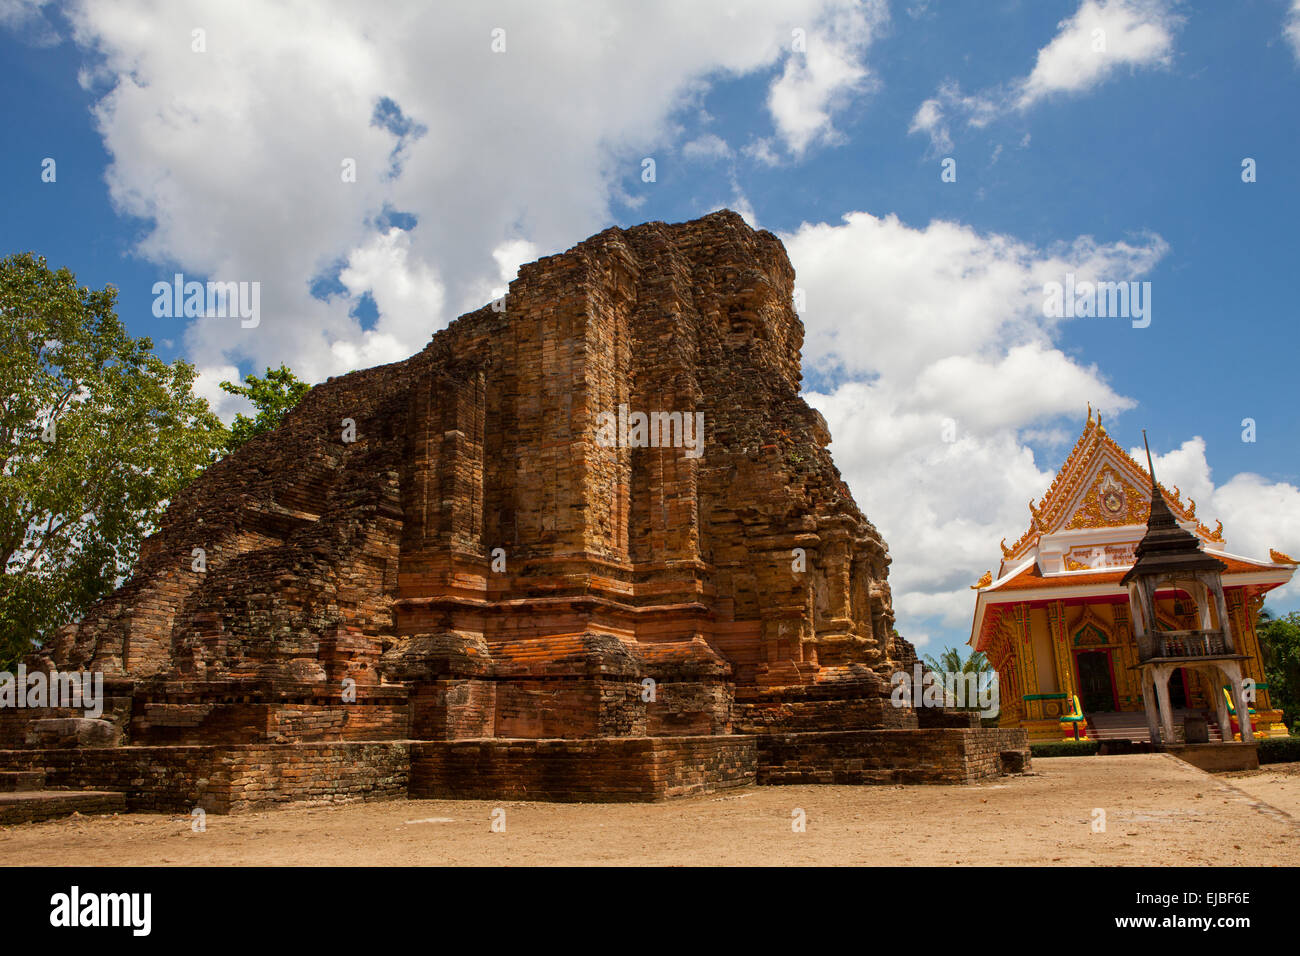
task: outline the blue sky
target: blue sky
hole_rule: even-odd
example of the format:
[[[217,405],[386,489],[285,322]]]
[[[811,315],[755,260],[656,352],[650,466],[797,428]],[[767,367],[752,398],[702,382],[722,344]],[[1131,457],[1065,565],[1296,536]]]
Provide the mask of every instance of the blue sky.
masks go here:
[[[1203,520],[1223,519],[1230,551],[1262,557],[1270,547],[1300,554],[1300,427],[1294,414],[1294,225],[1300,218],[1294,158],[1300,154],[1300,9],[1287,0],[1193,3],[1152,0],[756,3],[738,18],[721,3],[636,9],[591,1],[547,17],[523,3],[394,8],[382,19],[348,5],[241,9],[238,4],[58,4],[0,1],[0,68],[6,89],[2,250],[34,250],[94,286],[114,283],[127,327],[200,366],[204,391],[227,417],[237,409],[214,383],[285,361],[312,379],[410,355],[451,318],[489,299],[520,262],[565,248],[608,225],[688,218],[728,205],[785,240],[806,293],[805,388],[832,425],[832,450],[858,501],[890,542],[900,630],[929,650],[965,640],[972,603],[967,585],[999,560],[999,538],[1015,539],[1081,427],[1087,401],[1103,409],[1112,434],[1128,448],[1148,429],[1163,479],[1195,497]],[[264,316],[258,328],[152,315],[152,284],[173,274],[262,282]],[[1042,283],[1067,271],[1151,284],[1151,325],[1138,330],[1126,318],[1043,319]],[[340,161],[355,158],[359,182],[340,183]],[[957,443],[936,439],[946,419],[957,423]],[[490,50],[491,29],[506,29],[506,51]],[[41,182],[43,158],[56,159],[57,181]],[[1243,158],[1256,160],[1257,182],[1242,182]],[[943,159],[956,160],[956,182],[940,181]],[[1242,442],[1242,419],[1256,420],[1257,441]],[[645,157],[656,160],[655,182],[641,180]],[[1294,585],[1273,607],[1300,606]]]

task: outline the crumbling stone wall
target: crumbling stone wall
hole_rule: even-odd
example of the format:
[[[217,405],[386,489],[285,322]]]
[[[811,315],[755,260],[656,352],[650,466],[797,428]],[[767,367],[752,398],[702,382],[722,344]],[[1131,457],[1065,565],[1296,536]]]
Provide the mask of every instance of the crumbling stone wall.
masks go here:
[[[398,709],[366,712],[377,738],[568,737],[716,734],[792,723],[822,729],[906,725],[907,715],[888,712],[886,677],[914,652],[893,636],[886,545],[853,501],[829,453],[827,424],[799,395],[802,325],[792,306],[794,272],[779,241],[727,211],[692,222],[606,230],[564,253],[523,266],[499,311],[490,306],[460,317],[409,360],[343,376],[315,387],[279,428],[218,463],[176,497],[129,581],[38,655],[48,665],[98,669],[135,680],[132,743],[220,740],[351,739],[345,687],[410,691]],[[605,447],[597,438],[601,420],[621,409],[705,417],[701,455],[683,447]]]

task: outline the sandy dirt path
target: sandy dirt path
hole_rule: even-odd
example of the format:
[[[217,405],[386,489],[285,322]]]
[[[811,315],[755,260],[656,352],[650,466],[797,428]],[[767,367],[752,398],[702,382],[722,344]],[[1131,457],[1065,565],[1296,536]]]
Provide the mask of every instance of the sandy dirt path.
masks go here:
[[[1274,786],[1273,775],[1287,779],[1292,797],[1300,777],[1278,769],[1244,778],[1218,779],[1166,755],[1036,759],[1033,774],[973,787],[760,787],[651,805],[616,805],[424,800],[305,807],[230,816],[207,815],[207,832],[192,833],[189,816],[145,814],[70,819],[0,829],[0,864],[387,865],[469,864],[490,865],[866,864],[1195,865],[1268,864],[1300,866],[1300,818],[1261,804]],[[505,810],[506,832],[491,832],[491,814],[497,806]],[[806,813],[806,833],[792,832],[792,813],[797,807]],[[1105,832],[1093,832],[1094,809],[1105,810]]]
[[[1300,763],[1265,765],[1258,770],[1222,775],[1224,781],[1300,821]]]

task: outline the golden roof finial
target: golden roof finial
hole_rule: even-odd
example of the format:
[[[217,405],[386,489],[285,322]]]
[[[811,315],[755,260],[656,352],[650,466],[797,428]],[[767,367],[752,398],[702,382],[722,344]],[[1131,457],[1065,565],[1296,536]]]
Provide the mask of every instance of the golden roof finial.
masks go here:
[[[1285,553],[1270,548],[1269,554],[1272,561],[1279,564],[1290,564],[1294,565],[1300,563]]]
[[[992,581],[992,574],[991,570],[985,572],[978,581],[976,585],[970,586],[970,589],[981,589],[990,585]]]
[[[1012,549],[1007,546],[1005,537],[1003,537],[1000,544],[1002,553],[1004,558],[1005,559],[1009,557]]]
[[[1090,401],[1087,404],[1087,417],[1086,426],[1092,424],[1093,418],[1092,408]]]

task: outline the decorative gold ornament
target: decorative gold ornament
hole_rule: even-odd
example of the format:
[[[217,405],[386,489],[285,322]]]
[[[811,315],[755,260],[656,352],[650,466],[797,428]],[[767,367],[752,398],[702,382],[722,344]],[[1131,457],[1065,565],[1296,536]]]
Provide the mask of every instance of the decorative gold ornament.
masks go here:
[[[1081,505],[1066,524],[1066,530],[1138,524],[1145,523],[1145,501],[1135,488],[1126,485],[1112,468],[1105,468],[1084,498]]]
[[[981,589],[989,586],[992,582],[992,573],[990,569],[984,573],[979,579],[976,585],[972,585],[970,589]]]
[[[1294,565],[1300,562],[1283,552],[1274,549],[1270,549],[1269,554],[1270,558],[1274,563],[1283,564],[1289,564]]]

